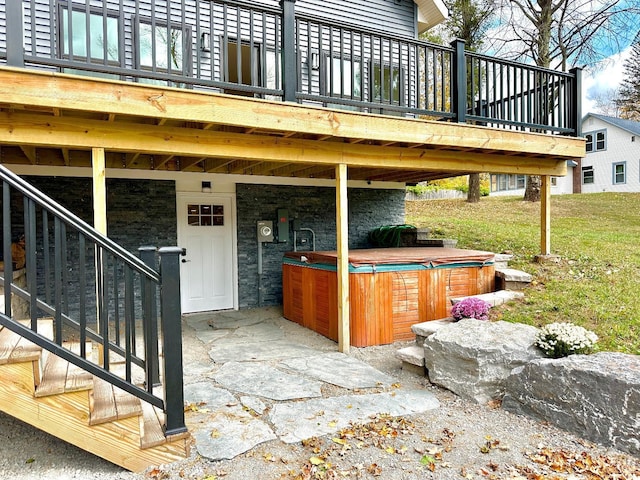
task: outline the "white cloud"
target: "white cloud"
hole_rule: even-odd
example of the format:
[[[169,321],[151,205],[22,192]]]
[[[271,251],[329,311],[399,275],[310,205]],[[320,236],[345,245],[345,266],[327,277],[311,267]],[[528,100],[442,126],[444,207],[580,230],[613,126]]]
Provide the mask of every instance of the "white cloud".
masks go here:
[[[612,56],[600,63],[600,65],[594,69],[585,70],[583,73],[582,98],[582,113],[585,114],[591,112],[595,112],[595,106],[594,101],[590,99],[599,92],[603,92],[618,87],[623,78],[623,66],[624,62],[629,56],[631,52],[631,46],[622,52]]]

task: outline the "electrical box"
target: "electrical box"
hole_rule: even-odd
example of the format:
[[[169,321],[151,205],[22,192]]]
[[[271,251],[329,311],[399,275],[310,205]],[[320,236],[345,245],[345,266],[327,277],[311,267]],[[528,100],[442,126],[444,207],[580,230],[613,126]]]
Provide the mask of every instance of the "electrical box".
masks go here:
[[[258,242],[274,242],[273,222],[269,220],[261,220],[263,221],[258,221],[257,226],[257,236]]]
[[[284,243],[289,242],[290,232],[290,221],[288,211],[287,209],[277,209],[277,216],[278,218],[277,223],[277,227],[278,243]]]

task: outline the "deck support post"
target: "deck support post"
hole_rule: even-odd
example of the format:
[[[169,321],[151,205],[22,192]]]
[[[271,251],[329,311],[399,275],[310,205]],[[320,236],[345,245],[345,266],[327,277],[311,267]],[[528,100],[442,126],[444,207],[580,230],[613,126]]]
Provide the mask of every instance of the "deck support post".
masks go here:
[[[94,228],[104,235],[107,235],[106,200],[106,184],[105,161],[105,148],[92,148],[92,155],[93,177],[93,199],[94,221]]]
[[[22,2],[19,0],[10,0],[6,2],[6,57],[7,65],[14,67],[24,68],[24,48],[23,44],[24,34],[23,27]]]
[[[343,353],[348,353],[350,346],[350,319],[349,296],[349,266],[348,257],[349,253],[348,244],[348,206],[347,183],[347,168],[346,164],[340,164],[336,166],[336,219],[337,241],[337,273],[338,301],[338,343],[339,351]]]
[[[541,222],[541,234],[540,243],[542,256],[547,256],[551,255],[551,241],[550,237],[551,229],[551,187],[550,176],[544,174],[541,178],[541,202],[540,206]]]
[[[94,228],[100,233],[107,235],[106,196],[105,148],[94,147],[92,150],[92,171],[94,223]],[[107,322],[103,320],[107,315],[104,303],[105,283],[105,267],[101,249],[96,245],[95,257],[96,285],[96,320],[98,331],[102,334],[105,341],[108,335],[108,326]],[[108,367],[108,350],[100,346],[100,357],[102,366]]]
[[[161,284],[161,325],[164,342],[164,386],[166,419],[165,436],[186,432],[184,409],[182,342],[180,294],[180,267],[179,258],[183,250],[178,247],[164,247],[159,249]]]

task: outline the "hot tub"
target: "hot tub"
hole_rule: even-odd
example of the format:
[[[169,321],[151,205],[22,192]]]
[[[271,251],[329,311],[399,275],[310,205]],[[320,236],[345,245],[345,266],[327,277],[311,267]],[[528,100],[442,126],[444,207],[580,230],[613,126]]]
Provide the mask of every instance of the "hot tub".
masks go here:
[[[449,316],[451,298],[490,292],[494,290],[495,282],[494,254],[489,252],[439,247],[350,250],[349,255],[350,328],[351,345],[358,347],[377,345],[413,339],[412,324],[439,319]],[[317,252],[287,252],[283,259],[283,301],[285,318],[311,329],[333,340],[338,341],[337,251]]]

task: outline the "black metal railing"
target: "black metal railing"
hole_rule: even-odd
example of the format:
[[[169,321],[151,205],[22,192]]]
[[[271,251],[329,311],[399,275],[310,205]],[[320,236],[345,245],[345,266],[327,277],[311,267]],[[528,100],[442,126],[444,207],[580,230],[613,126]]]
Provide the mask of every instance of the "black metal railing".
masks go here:
[[[0,314],[0,324],[90,373],[163,410],[166,415],[166,435],[187,431],[184,421],[179,271],[179,256],[182,250],[176,247],[160,248],[159,272],[156,266],[156,247],[142,247],[138,258],[127,251],[1,165],[0,178],[2,182],[2,256],[5,270],[0,273],[0,284],[4,289],[4,313]],[[53,339],[38,332],[38,318],[53,318]],[[27,280],[19,282],[13,272],[19,270]],[[13,312],[19,311],[27,318],[14,318]],[[71,346],[79,343],[79,348],[74,352]]]
[[[466,52],[463,43],[456,41],[450,46],[442,46],[410,38],[305,15],[296,11],[295,0],[281,0],[278,7],[237,0],[150,0],[75,2],[56,0],[6,0],[4,12],[0,11],[0,22],[6,21],[6,41],[0,36],[0,55],[9,65],[52,69],[65,72],[190,88],[206,89],[234,94],[324,105],[367,112],[415,116],[461,122],[471,122],[495,127],[571,135],[580,134],[580,69],[565,73]]]

